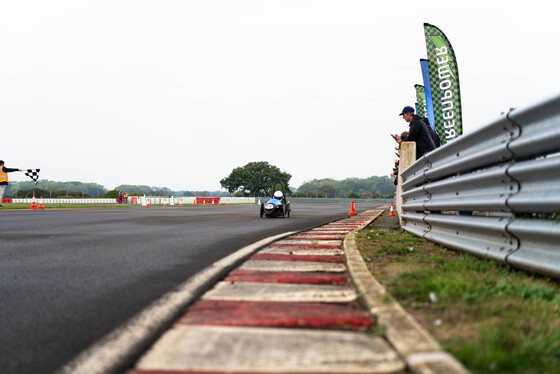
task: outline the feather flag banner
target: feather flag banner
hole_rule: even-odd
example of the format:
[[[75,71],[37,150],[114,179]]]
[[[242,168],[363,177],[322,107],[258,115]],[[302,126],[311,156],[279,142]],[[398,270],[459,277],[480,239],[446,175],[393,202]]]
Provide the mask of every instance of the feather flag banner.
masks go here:
[[[435,120],[430,83],[429,72],[429,63],[427,59],[421,59],[420,62],[421,68],[424,84],[424,89],[426,104],[427,117],[430,123],[430,127],[435,130]]]
[[[416,84],[418,85],[415,85],[416,95],[416,101],[418,105],[416,112],[422,118],[427,116],[427,108],[426,97],[425,93],[424,86],[420,85]]]
[[[430,85],[435,122],[435,128],[438,133],[443,144],[456,138],[463,134],[462,119],[462,112],[460,94],[459,75],[457,66],[457,62],[454,51],[449,41],[442,31],[435,26],[425,23],[424,26],[426,43],[428,55],[429,73]]]

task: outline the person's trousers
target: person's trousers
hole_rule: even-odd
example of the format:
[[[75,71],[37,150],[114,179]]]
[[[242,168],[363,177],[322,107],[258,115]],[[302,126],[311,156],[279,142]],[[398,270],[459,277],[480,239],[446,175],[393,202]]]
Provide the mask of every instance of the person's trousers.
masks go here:
[[[1,204],[2,199],[4,195],[6,187],[6,185],[0,185],[0,204]]]

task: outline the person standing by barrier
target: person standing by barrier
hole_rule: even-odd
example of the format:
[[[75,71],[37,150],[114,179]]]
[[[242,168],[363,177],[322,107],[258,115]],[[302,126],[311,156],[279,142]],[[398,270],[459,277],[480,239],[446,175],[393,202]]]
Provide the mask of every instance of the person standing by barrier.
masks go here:
[[[425,124],[431,136],[434,143],[436,149],[440,147],[441,146],[441,142],[440,138],[438,134],[430,125],[429,119],[426,117],[425,117],[421,119]]]
[[[8,177],[7,173],[18,171],[22,171],[22,169],[8,168],[4,167],[4,161],[0,159],[0,207],[1,205],[2,199],[4,195],[6,187],[8,184]]]
[[[120,189],[119,191],[118,198],[118,204],[122,204],[123,198],[123,193]]]
[[[128,203],[128,194],[125,190],[123,197],[123,201],[125,205],[126,204]]]
[[[406,122],[410,122],[409,129],[409,133],[405,138],[398,135],[392,135],[395,141],[400,145],[402,141],[412,141],[416,142],[416,159],[419,159],[423,155],[435,149],[435,145],[425,123],[422,120],[420,116],[414,114],[415,109],[409,106],[405,106],[400,114]]]

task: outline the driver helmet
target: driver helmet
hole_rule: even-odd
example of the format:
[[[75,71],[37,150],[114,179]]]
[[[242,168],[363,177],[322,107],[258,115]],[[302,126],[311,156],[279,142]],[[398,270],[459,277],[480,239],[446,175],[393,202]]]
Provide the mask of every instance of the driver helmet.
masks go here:
[[[282,200],[283,196],[283,193],[280,191],[276,191],[273,196],[275,196],[273,197],[279,200]]]

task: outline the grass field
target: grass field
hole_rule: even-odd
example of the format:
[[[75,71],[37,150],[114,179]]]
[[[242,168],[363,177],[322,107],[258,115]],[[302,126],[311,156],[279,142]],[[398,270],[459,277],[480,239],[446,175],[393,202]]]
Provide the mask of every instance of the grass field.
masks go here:
[[[356,243],[371,272],[387,289],[390,295],[406,308],[440,343],[442,347],[454,355],[470,370],[476,373],[560,373],[560,283],[556,280],[510,269],[498,263],[447,249],[399,229],[396,217],[387,217],[386,213],[359,233]]]

